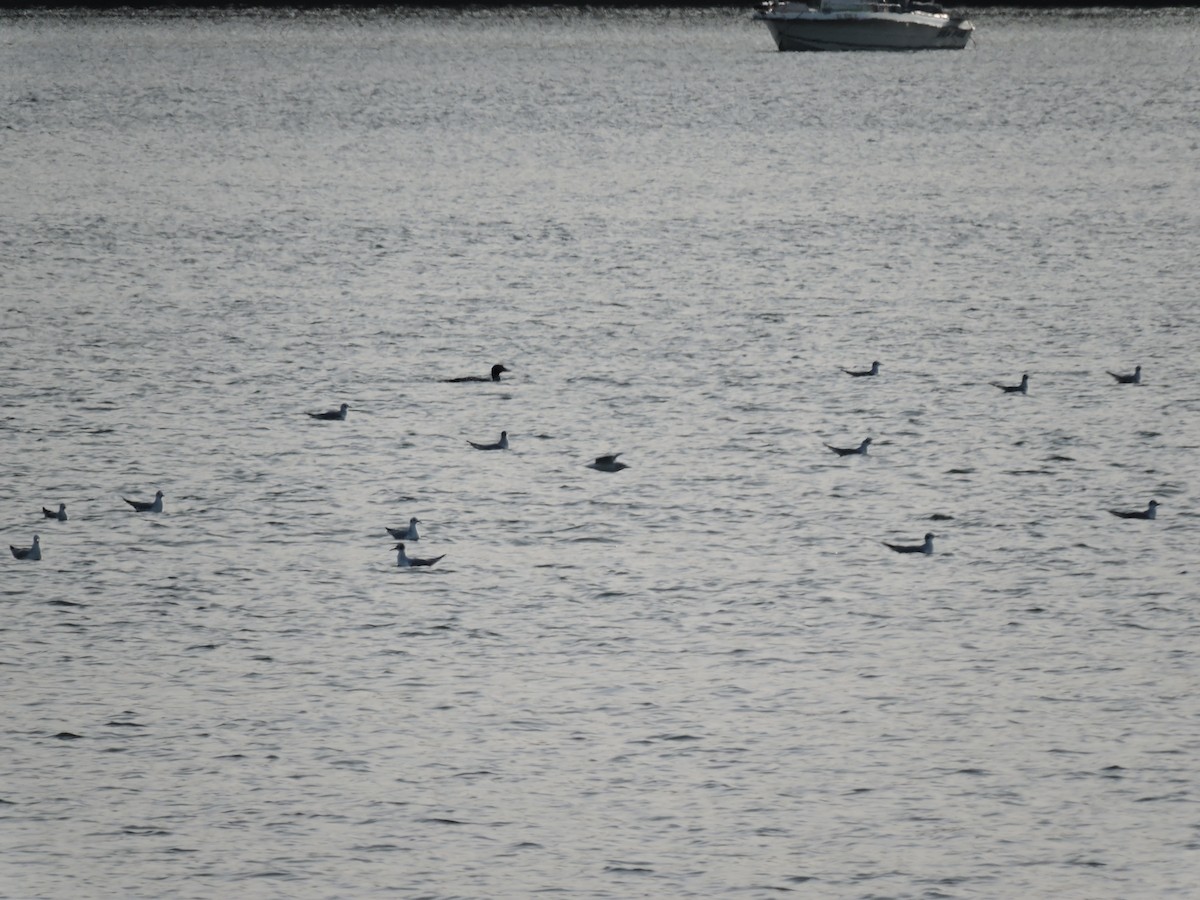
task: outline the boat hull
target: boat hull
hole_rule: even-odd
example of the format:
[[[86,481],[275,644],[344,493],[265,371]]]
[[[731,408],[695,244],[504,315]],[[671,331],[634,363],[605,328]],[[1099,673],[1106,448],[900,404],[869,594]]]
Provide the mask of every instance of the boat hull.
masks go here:
[[[905,51],[936,49],[964,49],[970,39],[973,29],[969,22],[943,17],[917,18],[903,15],[853,16],[774,17],[761,15],[780,51],[826,51],[881,50]]]

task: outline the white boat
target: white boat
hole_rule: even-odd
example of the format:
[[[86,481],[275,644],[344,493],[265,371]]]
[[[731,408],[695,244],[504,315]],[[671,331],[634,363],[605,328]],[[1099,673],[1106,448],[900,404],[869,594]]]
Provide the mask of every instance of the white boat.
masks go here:
[[[766,24],[780,51],[963,49],[971,38],[974,28],[970,21],[959,15],[946,13],[937,3],[907,1],[895,2],[866,2],[859,0],[768,0],[753,16]]]

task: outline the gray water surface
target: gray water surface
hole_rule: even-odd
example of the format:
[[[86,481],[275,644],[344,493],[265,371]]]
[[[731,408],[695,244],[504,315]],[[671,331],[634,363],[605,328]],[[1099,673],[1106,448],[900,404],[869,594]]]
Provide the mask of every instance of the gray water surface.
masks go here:
[[[0,748],[0,895],[13,898],[414,897],[1193,897],[1200,878],[1200,590],[1197,586],[1200,281],[1200,17],[1194,12],[974,15],[978,39],[967,51],[923,54],[781,54],[744,9],[711,13],[10,15],[0,23],[0,522],[11,545],[42,535],[43,561],[0,563],[0,657],[5,716]],[[432,569],[398,570],[385,529],[421,519],[411,556],[446,556]],[[444,384],[499,362],[513,370],[498,384]],[[934,531],[935,555],[895,555],[882,542],[916,543]],[[139,515],[122,503],[162,489],[165,512]],[[1139,508],[1162,502],[1157,521],[1118,520],[1106,510]],[[630,468],[606,475],[584,464],[614,451]],[[871,436],[870,455],[841,458],[826,450]],[[1120,386],[1107,373],[1140,365],[1144,384]],[[510,451],[473,451],[506,429]],[[346,401],[346,422],[308,418]],[[998,391],[1027,372],[1027,397]],[[876,359],[879,378],[847,377]],[[69,522],[41,519],[64,501]]]

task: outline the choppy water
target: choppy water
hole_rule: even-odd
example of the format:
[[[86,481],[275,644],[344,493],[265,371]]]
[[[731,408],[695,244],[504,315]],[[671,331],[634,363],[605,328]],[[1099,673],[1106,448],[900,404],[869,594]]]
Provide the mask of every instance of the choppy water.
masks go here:
[[[1023,16],[981,11],[976,45],[958,54],[783,55],[741,10],[683,14],[9,16],[0,26],[0,520],[8,544],[42,535],[43,561],[0,566],[4,719],[0,750],[0,894],[6,897],[768,897],[1192,897],[1200,877],[1200,595],[1198,573],[1200,106],[1196,12]],[[421,518],[417,556],[446,555],[433,570],[397,570],[384,528]],[[500,385],[442,384],[498,362],[513,370]],[[897,556],[881,545],[937,533],[934,556]],[[1119,521],[1105,510],[1140,507],[1161,501],[1158,521]],[[165,492],[163,515],[136,515],[120,498],[146,498]],[[616,450],[631,468],[608,476],[583,465]],[[868,437],[871,455],[841,459],[824,448]],[[315,423],[304,414],[351,403],[346,422]],[[470,449],[504,429],[513,443],[504,454]],[[1138,365],[1145,384],[1119,387],[1106,373]],[[71,520],[44,522],[38,509],[62,501]],[[997,391],[1026,372],[1028,397]],[[878,358],[881,378],[844,376]]]

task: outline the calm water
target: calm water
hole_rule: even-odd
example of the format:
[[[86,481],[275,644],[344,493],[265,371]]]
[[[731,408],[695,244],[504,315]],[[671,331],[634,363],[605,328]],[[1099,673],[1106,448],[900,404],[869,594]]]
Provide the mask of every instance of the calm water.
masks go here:
[[[13,898],[636,897],[1192,897],[1200,880],[1200,458],[1200,257],[1200,13],[976,15],[977,43],[960,54],[781,55],[745,10],[705,13],[141,17],[11,16],[0,23],[0,521],[7,544],[42,537],[44,560],[0,564],[3,731],[0,741],[0,895]],[[414,556],[446,555],[434,569],[398,570],[384,528],[422,519]],[[498,362],[513,369],[501,384],[443,384]],[[935,555],[896,556],[881,541],[915,542],[936,532]],[[1106,510],[1141,508],[1160,500],[1158,521],[1119,521]],[[583,464],[618,450],[631,468],[610,476]],[[164,514],[136,515],[120,498],[146,499],[164,491]],[[316,423],[304,414],[351,403],[346,422]],[[871,455],[841,459],[827,450],[869,437]],[[500,454],[470,449],[504,429],[513,447]],[[1145,383],[1120,387],[1106,373],[1138,365]],[[1028,397],[997,391],[1026,373]],[[881,378],[847,377],[875,359]],[[40,518],[66,501],[68,523]]]

